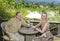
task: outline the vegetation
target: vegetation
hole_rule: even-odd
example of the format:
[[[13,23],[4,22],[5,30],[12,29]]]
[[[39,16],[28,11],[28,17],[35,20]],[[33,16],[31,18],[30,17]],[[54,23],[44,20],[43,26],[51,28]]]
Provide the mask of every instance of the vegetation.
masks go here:
[[[22,12],[22,13],[24,17],[30,12],[27,11],[34,11],[41,12],[42,10],[46,10],[44,11],[48,12],[52,11],[56,13],[55,16],[52,17],[50,14],[47,15],[51,17],[47,18],[51,21],[60,21],[59,17],[60,19],[60,4],[54,4],[54,2],[50,3],[40,2],[41,3],[28,2],[27,2],[23,0],[0,0],[0,20],[5,19],[9,19],[14,16],[16,15],[14,14],[18,11]],[[27,18],[23,18],[25,19]]]

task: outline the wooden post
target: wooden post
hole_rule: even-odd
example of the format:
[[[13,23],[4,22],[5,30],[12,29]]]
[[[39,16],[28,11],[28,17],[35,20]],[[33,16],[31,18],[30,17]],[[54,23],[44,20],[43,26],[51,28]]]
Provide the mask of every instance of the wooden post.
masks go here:
[[[58,36],[60,33],[60,24],[58,24]]]

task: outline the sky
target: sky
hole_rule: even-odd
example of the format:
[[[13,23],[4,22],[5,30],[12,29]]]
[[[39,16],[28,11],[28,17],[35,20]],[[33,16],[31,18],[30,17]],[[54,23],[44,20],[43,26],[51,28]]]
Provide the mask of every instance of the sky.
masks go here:
[[[26,1],[38,2],[53,2],[54,1],[56,3],[60,3],[60,0],[28,0]]]

